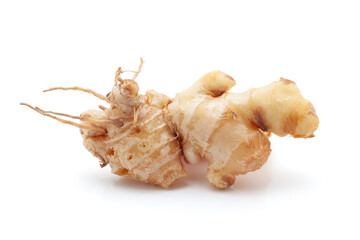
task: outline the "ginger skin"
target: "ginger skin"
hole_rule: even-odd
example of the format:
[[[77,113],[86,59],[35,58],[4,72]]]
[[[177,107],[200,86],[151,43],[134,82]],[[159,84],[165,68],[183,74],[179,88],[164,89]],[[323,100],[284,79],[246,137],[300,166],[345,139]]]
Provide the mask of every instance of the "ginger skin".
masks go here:
[[[257,170],[267,161],[271,151],[268,137],[273,133],[279,136],[291,135],[295,137],[310,138],[319,125],[319,121],[312,104],[302,96],[295,83],[283,78],[264,87],[249,90],[243,93],[231,93],[227,92],[235,85],[234,79],[228,75],[219,71],[215,71],[204,75],[189,88],[171,99],[150,89],[145,95],[138,94],[139,87],[135,80],[141,70],[143,59],[132,79],[122,79],[121,75],[124,71],[120,68],[116,71],[114,88],[105,96],[88,89],[78,87],[49,89],[44,91],[61,90],[76,90],[89,93],[110,104],[108,108],[99,105],[100,110],[89,110],[77,116],[48,111],[22,103],[43,115],[80,128],[85,148],[100,160],[101,168],[109,164],[113,173],[166,188],[176,180],[187,175],[183,166],[183,160],[193,165],[202,160],[208,161],[207,178],[216,188],[225,189],[234,184],[237,175]],[[79,123],[57,117],[57,115],[80,120]]]
[[[283,79],[261,88],[253,89],[243,93],[227,93],[229,89],[235,85],[235,81],[228,75],[219,71],[214,71],[205,75],[188,89],[176,95],[175,99],[168,107],[172,121],[180,135],[185,158],[188,162],[193,164],[203,159],[208,160],[207,179],[218,188],[225,189],[233,184],[237,175],[257,170],[266,162],[271,151],[268,137],[263,133],[273,133],[279,136],[291,135],[295,137],[301,137],[306,138],[313,137],[313,132],[317,129],[319,122],[314,108],[310,102],[302,97],[295,83],[289,80]]]
[[[102,166],[109,164],[114,174],[125,176],[148,183],[161,186],[165,189],[177,179],[187,175],[183,167],[181,160],[183,156],[181,147],[176,134],[166,123],[166,106],[170,99],[166,96],[151,90],[147,91],[145,95],[138,95],[139,86],[134,79],[122,79],[120,76],[122,72],[120,67],[116,74],[114,87],[107,97],[110,103],[110,108],[103,111],[87,111],[81,115],[100,116],[101,119],[111,120],[116,123],[96,126],[97,127],[106,127],[106,134],[94,135],[88,131],[82,131],[84,145],[92,154],[102,160]],[[92,121],[84,120],[82,124],[95,124]]]

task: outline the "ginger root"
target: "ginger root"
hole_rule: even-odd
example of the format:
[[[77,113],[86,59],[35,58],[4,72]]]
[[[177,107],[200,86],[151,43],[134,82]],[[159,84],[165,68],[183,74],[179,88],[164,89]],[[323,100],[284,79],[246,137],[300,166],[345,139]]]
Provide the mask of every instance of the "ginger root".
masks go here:
[[[122,79],[121,75],[124,71],[120,68],[116,71],[114,88],[105,96],[91,90],[78,87],[49,89],[44,91],[61,90],[76,90],[89,93],[109,103],[110,107],[99,106],[100,110],[89,110],[77,116],[48,111],[22,103],[43,115],[80,128],[85,148],[100,160],[101,168],[109,164],[113,173],[166,188],[176,180],[187,175],[182,162],[194,164],[202,160],[208,160],[207,179],[219,189],[226,189],[234,183],[237,175],[257,170],[265,163],[271,152],[269,138],[271,132],[279,136],[291,135],[295,137],[310,138],[318,127],[319,121],[312,104],[302,97],[295,83],[283,78],[264,87],[250,90],[243,93],[231,93],[227,92],[235,85],[234,79],[228,75],[219,71],[210,72],[202,77],[188,89],[176,95],[174,100],[152,90],[147,91],[145,95],[138,94],[139,87],[135,80],[141,70],[143,60],[132,79]],[[79,123],[60,118],[55,115],[81,120]]]
[[[205,75],[188,89],[176,95],[175,99],[168,107],[170,117],[180,136],[186,161],[192,164],[198,163],[202,158],[208,161],[207,176],[208,180],[218,188],[225,189],[234,183],[236,175],[242,174],[259,169],[267,160],[271,151],[269,139],[265,133],[273,133],[280,136],[284,136],[290,134],[295,137],[301,137],[306,138],[313,137],[313,132],[317,129],[319,122],[314,108],[310,102],[302,97],[295,83],[286,79],[282,79],[267,86],[242,93],[227,93],[229,89],[235,85],[235,81],[228,75],[219,71],[214,71]]]

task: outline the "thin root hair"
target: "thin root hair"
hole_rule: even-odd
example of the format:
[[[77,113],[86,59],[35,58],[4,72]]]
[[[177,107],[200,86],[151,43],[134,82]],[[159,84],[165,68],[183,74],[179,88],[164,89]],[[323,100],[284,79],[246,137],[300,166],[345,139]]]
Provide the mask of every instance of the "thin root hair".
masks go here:
[[[104,96],[90,89],[81,88],[81,87],[76,86],[74,87],[57,87],[48,89],[43,91],[43,92],[47,92],[55,90],[75,90],[85,92],[93,95],[98,98],[107,102],[108,103],[110,103],[110,101]]]
[[[127,70],[122,70],[122,69],[120,66],[117,70],[115,74],[115,84],[119,83],[117,82],[123,83],[124,79],[121,76],[122,73],[126,72],[130,72],[134,73],[134,74],[131,80],[135,81],[135,80],[141,71],[142,67],[144,62],[142,58],[140,58],[140,63],[137,71]]]
[[[67,114],[53,112],[49,111],[45,111],[37,107],[34,107],[26,103],[20,103],[20,105],[26,106],[43,115],[54,119],[65,124],[67,124],[83,129],[94,131],[94,127],[88,126],[71,121],[59,118],[55,116],[54,116],[50,114],[54,114],[69,117],[78,119],[82,119],[84,118],[69,115]]]

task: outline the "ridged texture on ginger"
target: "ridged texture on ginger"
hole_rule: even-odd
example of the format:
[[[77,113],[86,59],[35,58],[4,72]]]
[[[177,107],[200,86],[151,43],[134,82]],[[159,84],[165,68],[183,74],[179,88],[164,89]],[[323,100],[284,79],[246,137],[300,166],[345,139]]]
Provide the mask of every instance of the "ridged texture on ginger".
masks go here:
[[[104,135],[94,136],[83,131],[84,146],[97,157],[101,159],[102,165],[109,164],[114,174],[125,176],[148,183],[158,185],[166,188],[177,179],[186,175],[181,162],[182,150],[177,138],[176,133],[166,124],[164,116],[166,112],[164,103],[170,100],[165,96],[152,91],[148,91],[137,110],[137,118],[135,122],[133,117],[127,119],[120,128],[118,125],[110,124],[106,126],[107,134]],[[103,114],[105,119],[109,118],[106,113],[98,111],[98,114]]]
[[[271,131],[280,136],[290,134],[296,137],[311,137],[318,126],[318,119],[311,103],[302,97],[294,82],[284,79],[280,80],[262,88],[252,89],[244,93],[226,93],[230,88],[235,85],[235,81],[229,76],[219,71],[215,71],[205,75],[196,82],[193,86],[181,93],[177,94],[174,100],[168,107],[172,122],[179,133],[182,143],[184,154],[187,162],[194,164],[203,159],[208,161],[207,179],[218,188],[225,189],[233,184],[237,175],[256,170],[266,162],[271,151],[268,136]]]

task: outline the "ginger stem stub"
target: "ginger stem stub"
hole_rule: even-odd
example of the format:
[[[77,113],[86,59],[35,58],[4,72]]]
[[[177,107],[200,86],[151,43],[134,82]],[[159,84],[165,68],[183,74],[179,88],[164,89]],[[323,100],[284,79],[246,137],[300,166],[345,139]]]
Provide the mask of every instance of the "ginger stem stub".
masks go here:
[[[122,79],[122,73],[127,72],[119,68],[115,75],[115,83],[111,91],[105,96],[92,90],[79,87],[61,87],[49,89],[43,92],[58,90],[75,90],[89,93],[106,102],[108,106],[99,105],[100,110],[88,110],[77,116],[43,110],[25,103],[20,103],[43,115],[64,123],[80,128],[85,148],[100,160],[101,167],[109,165],[113,173],[166,188],[176,180],[187,175],[184,166],[184,162],[192,164],[205,160],[208,162],[207,175],[209,182],[219,189],[225,189],[234,184],[237,175],[257,170],[267,161],[271,151],[269,138],[272,132],[279,136],[290,135],[297,138],[310,138],[319,125],[319,121],[312,103],[302,97],[294,81],[282,78],[266,86],[241,93],[232,93],[228,91],[235,85],[235,80],[224,72],[214,71],[204,75],[189,88],[179,93],[173,99],[149,89],[144,96],[138,93],[139,89],[136,79],[141,70],[143,63],[141,58],[139,69],[135,71],[132,79]],[[75,119],[74,121],[64,119],[59,116]]]

